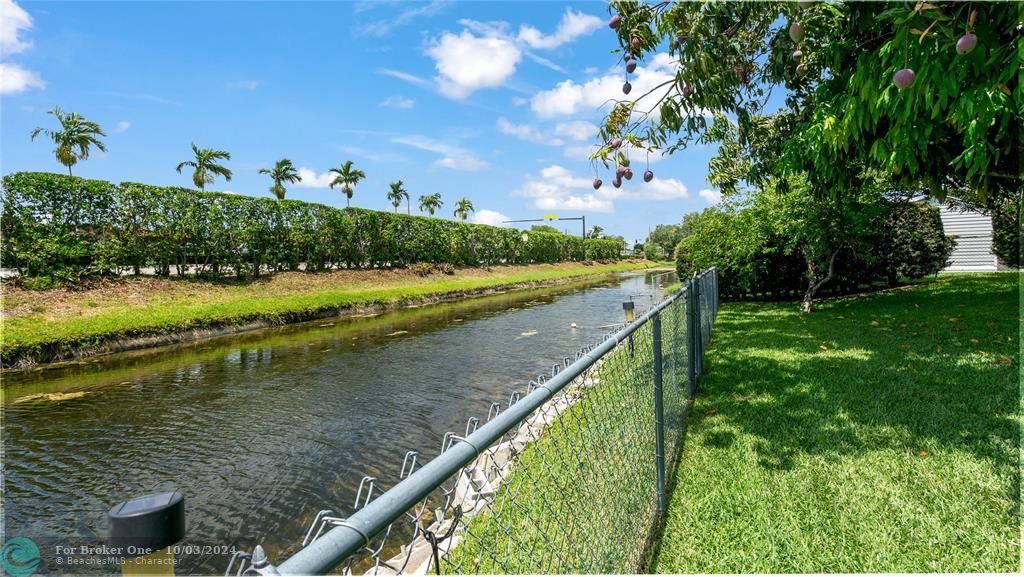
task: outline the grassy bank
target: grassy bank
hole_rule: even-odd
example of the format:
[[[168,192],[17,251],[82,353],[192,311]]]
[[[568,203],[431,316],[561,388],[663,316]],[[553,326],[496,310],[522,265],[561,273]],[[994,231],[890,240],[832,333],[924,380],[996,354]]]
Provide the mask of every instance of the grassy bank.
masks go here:
[[[485,456],[484,467],[491,483],[500,483],[493,501],[468,522],[460,545],[447,557],[447,574],[600,574],[633,573],[643,569],[648,556],[647,544],[656,518],[655,408],[653,390],[653,323],[648,322],[597,362],[581,381],[568,386],[526,421],[525,429],[516,430],[508,437],[528,441],[512,460],[511,470],[490,468]],[[661,312],[664,376],[663,386],[666,460],[671,463],[678,454],[687,404],[685,302],[681,299]],[[539,432],[535,427],[545,416],[553,420]],[[502,455],[508,444],[499,446],[494,452]]]
[[[795,303],[730,303],[721,308],[675,481],[664,532],[653,569],[660,573],[930,572],[1008,572],[1020,570],[1020,316],[1017,274],[943,275],[935,283],[882,293],[823,301],[812,315],[798,315]]]
[[[451,275],[435,272],[422,277],[411,269],[336,271],[325,273],[282,273],[251,282],[211,282],[189,279],[130,278],[101,283],[87,288],[34,291],[4,286],[3,344],[0,348],[5,367],[25,358],[49,359],[54,353],[111,341],[258,321],[277,323],[304,320],[320,314],[374,306],[386,307],[411,302],[419,302],[502,289],[654,267],[647,261],[629,261],[610,264],[563,263],[559,264],[460,269]]]

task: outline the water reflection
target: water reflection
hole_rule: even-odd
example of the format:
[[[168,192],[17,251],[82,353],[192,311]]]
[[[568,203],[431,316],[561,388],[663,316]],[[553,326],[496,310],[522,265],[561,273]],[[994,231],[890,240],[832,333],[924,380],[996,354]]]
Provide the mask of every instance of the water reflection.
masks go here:
[[[347,510],[363,473],[393,481],[406,451],[419,450],[427,459],[436,456],[444,431],[463,429],[469,416],[484,416],[491,401],[502,399],[582,345],[596,340],[622,318],[621,302],[632,295],[642,309],[670,278],[647,275],[620,275],[600,282],[523,292],[354,319],[311,322],[169,348],[6,376],[4,401],[5,483],[4,502],[7,534],[27,536],[38,542],[51,571],[61,571],[48,557],[56,545],[99,544],[105,539],[106,512],[113,503],[144,493],[179,489],[187,495],[188,543],[206,545],[236,544],[247,549],[261,542],[275,560],[295,549],[314,513],[321,509]],[[184,558],[178,574],[223,572],[226,557],[194,555]]]

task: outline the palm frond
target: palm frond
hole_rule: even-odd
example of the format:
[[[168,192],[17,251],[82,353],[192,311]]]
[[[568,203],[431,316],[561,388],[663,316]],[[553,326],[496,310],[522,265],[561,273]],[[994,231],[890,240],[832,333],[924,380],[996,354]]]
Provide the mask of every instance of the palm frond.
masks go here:
[[[98,138],[106,135],[97,123],[93,122],[74,112],[66,113],[56,106],[47,113],[55,117],[60,126],[60,130],[51,130],[41,127],[36,127],[31,133],[31,141],[42,133],[52,140],[55,146],[54,153],[58,162],[70,169],[79,160],[88,159],[91,147],[95,147],[101,151],[106,151],[105,144]]]
[[[224,177],[226,181],[230,181],[233,174],[231,170],[227,168],[220,165],[214,164],[209,164],[205,169],[210,173],[215,174]],[[211,183],[213,179],[211,174],[210,181]]]

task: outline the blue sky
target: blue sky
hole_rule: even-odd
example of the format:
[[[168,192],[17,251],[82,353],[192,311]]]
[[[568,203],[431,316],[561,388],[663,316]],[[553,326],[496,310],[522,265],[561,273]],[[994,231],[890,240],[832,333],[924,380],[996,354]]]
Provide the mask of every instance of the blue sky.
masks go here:
[[[624,73],[616,63],[614,34],[607,28],[607,4],[600,2],[115,2],[0,2],[0,169],[4,174],[21,170],[61,172],[48,141],[29,141],[34,126],[55,127],[46,111],[57,105],[100,123],[107,133],[107,153],[97,153],[75,167],[76,176],[191,187],[190,175],[175,173],[177,163],[190,158],[190,143],[231,151],[232,182],[217,181],[210,189],[269,197],[267,177],[256,172],[285,156],[302,169],[304,183],[290,187],[287,197],[344,206],[343,194],[326,187],[328,169],[350,159],[368,175],[355,192],[353,205],[390,211],[385,195],[390,181],[402,179],[413,197],[440,191],[448,219],[459,196],[472,199],[480,222],[586,214],[588,222],[631,240],[642,239],[655,224],[679,222],[684,213],[704,208],[717,198],[704,179],[711,148],[689,149],[669,158],[650,158],[656,181],[645,185],[639,176],[647,162],[643,153],[632,157],[637,176],[618,190],[611,187],[612,174],[601,168],[604,186],[596,192],[590,185],[596,174],[587,159],[608,98],[620,98]],[[673,72],[665,54],[650,56],[631,77],[635,96]],[[575,234],[576,223],[561,224]]]

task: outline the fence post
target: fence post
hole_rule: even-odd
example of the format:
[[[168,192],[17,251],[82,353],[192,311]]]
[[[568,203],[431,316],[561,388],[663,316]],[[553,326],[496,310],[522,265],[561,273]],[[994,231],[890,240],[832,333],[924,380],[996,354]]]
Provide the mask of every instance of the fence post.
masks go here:
[[[664,424],[662,331],[660,313],[655,313],[652,318],[653,344],[653,360],[654,396],[656,444],[655,451],[656,470],[657,510],[660,516],[666,512],[666,487]]]
[[[186,532],[185,505],[183,493],[176,491],[150,494],[119,503],[108,511],[109,529],[108,546],[121,551],[121,575],[156,575],[173,576],[175,567],[173,546],[184,538]]]
[[[686,282],[686,315],[687,325],[686,329],[687,345],[687,360],[688,396],[692,397],[695,393],[696,385],[696,338],[694,297],[695,295],[694,281],[692,279]]]
[[[695,359],[694,363],[695,369],[695,373],[694,377],[696,382],[702,372],[703,344],[703,325],[701,301],[703,294],[702,278],[695,276],[694,283],[694,304],[695,346]]]
[[[718,273],[717,268],[712,268],[713,288],[714,308],[714,312],[713,319],[716,318],[720,303],[719,292],[719,286]]]
[[[717,317],[717,313],[719,309],[720,304],[719,285],[718,273],[717,269],[713,269],[714,288],[715,310],[715,317]]]

